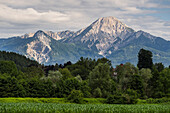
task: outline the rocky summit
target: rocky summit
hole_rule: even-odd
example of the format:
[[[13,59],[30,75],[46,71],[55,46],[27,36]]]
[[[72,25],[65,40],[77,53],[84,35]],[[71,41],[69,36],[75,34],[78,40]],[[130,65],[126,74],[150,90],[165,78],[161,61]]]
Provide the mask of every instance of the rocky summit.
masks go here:
[[[85,44],[90,48],[94,47],[95,48],[98,50],[98,54],[102,55],[102,56],[106,57],[107,54],[111,54],[111,51],[108,51],[111,47],[115,49],[118,49],[118,44],[119,42],[124,40],[134,33],[134,30],[130,28],[126,25],[124,24],[114,17],[103,17],[105,18],[100,18],[93,23],[91,25],[84,29],[79,30],[81,31],[76,32],[74,37],[72,38],[68,38],[65,42],[73,43],[78,41],[79,42]]]
[[[80,57],[84,57],[95,58],[105,57],[111,60],[113,65],[117,65],[118,64],[127,62],[131,62],[136,65],[137,61],[137,54],[141,48],[147,49],[153,52],[153,62],[161,62],[165,64],[165,65],[169,65],[170,59],[170,41],[164,40],[163,38],[157,37],[143,31],[136,31],[126,25],[114,17],[104,17],[98,19],[90,25],[76,32],[67,30],[67,31],[56,32],[48,31],[44,31],[40,30],[34,33],[24,34],[26,35],[4,39],[0,39],[0,50],[16,52],[24,55],[41,63],[48,64],[63,63],[69,61],[76,62]]]

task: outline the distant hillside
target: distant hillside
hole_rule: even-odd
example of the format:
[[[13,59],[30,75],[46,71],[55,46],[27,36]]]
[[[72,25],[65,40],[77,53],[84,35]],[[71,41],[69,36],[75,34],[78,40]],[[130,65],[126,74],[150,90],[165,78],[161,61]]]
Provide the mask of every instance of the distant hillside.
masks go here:
[[[12,52],[0,51],[0,61],[5,60],[11,61],[15,62],[15,63],[17,66],[17,68],[32,66],[36,66],[40,65],[37,61],[31,60],[30,59],[25,57],[25,56]]]

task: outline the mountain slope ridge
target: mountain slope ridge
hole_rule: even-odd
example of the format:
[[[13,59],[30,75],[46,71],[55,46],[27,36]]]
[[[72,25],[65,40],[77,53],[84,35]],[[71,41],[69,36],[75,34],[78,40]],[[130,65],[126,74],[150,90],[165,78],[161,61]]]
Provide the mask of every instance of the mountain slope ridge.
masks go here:
[[[153,52],[154,57],[154,61],[166,63],[167,66],[170,61],[170,41],[167,41],[159,37],[154,36],[148,33],[141,30],[136,32],[136,31],[124,24],[115,17],[104,17],[98,19],[88,26],[76,32],[70,31],[68,30],[59,32],[47,31],[38,30],[38,31],[34,33],[30,33],[20,36],[7,39],[0,39],[0,50],[13,51],[24,55],[41,63],[49,64],[53,64],[57,62],[59,63],[63,63],[69,60],[74,62],[78,60],[80,56],[94,58],[105,57],[110,59],[115,65],[127,61],[135,63],[137,60],[137,54],[140,48],[147,48]],[[160,61],[162,57],[163,61]],[[165,58],[167,61],[165,62]]]

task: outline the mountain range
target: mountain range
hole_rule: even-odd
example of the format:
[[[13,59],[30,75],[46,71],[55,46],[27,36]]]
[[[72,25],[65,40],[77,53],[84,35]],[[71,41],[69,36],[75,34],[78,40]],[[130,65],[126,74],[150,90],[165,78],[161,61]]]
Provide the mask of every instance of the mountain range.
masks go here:
[[[0,51],[10,51],[18,53],[37,61],[40,63],[47,64],[64,63],[68,61],[75,62],[81,57],[98,58],[105,57],[111,60],[113,65],[117,65],[121,63],[130,62],[136,65],[137,63],[137,56],[140,49],[143,48],[152,51],[153,55],[153,62],[161,62],[167,66],[170,65],[170,41],[164,40],[163,38],[154,36],[146,32],[142,31],[136,31],[126,25],[114,17],[104,17],[98,19],[87,27],[75,32],[69,30],[60,32],[44,31],[40,30],[34,33],[26,34],[22,36],[13,37],[6,39],[0,39]]]

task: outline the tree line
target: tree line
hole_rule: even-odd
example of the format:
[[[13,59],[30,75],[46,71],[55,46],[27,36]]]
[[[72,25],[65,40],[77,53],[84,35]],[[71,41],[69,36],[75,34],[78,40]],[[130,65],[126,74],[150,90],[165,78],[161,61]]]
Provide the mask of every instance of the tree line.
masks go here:
[[[137,98],[145,99],[150,98],[156,98],[169,97],[170,93],[170,68],[165,66],[161,63],[157,63],[153,64],[152,59],[152,54],[149,50],[141,49],[138,54],[138,62],[137,67],[130,63],[121,64],[113,68],[110,60],[106,58],[93,59],[89,58],[85,58],[81,57],[77,62],[73,64],[69,61],[63,65],[62,64],[58,65],[58,64],[46,66],[39,64],[35,61],[30,60],[23,56],[13,53],[4,52],[0,52],[0,97],[51,97],[66,98],[66,97],[74,102],[79,102],[79,99],[84,97],[89,98],[107,98],[107,103],[135,103]]]

